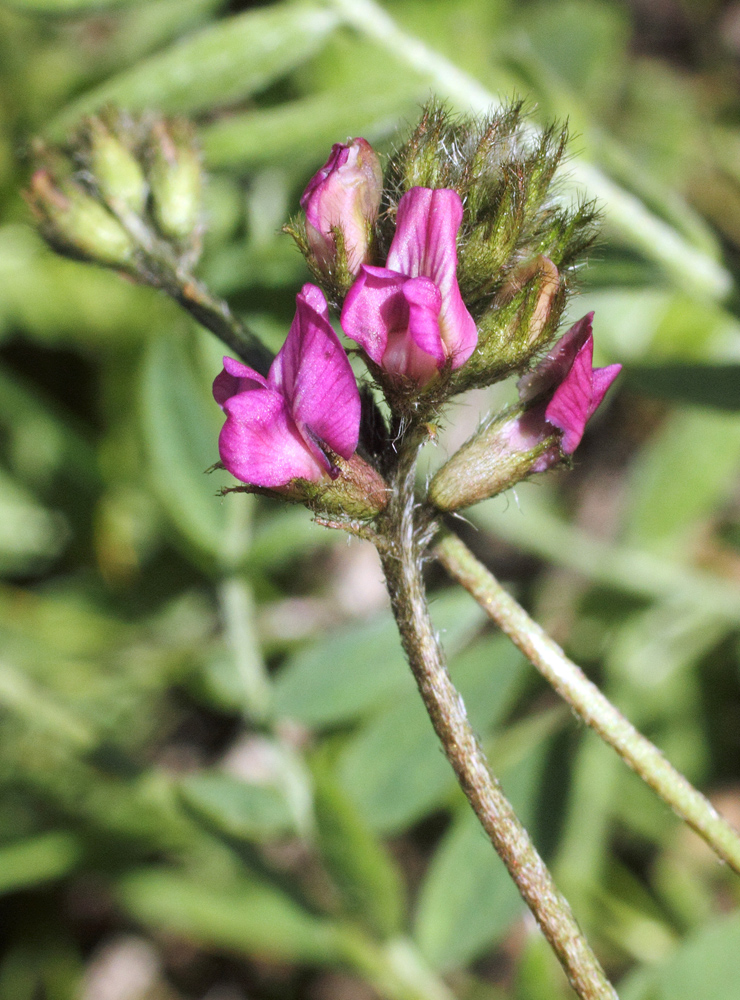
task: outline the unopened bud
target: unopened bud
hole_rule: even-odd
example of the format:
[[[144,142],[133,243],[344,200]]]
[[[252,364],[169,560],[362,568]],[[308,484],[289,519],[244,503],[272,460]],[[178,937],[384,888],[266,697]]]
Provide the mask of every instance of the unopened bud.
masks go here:
[[[48,170],[41,168],[34,173],[26,198],[39,222],[40,231],[49,244],[59,252],[81,259],[107,266],[126,267],[133,261],[134,247],[129,235],[105,207],[72,180],[66,179],[56,182]]]
[[[549,258],[542,255],[514,272],[490,309],[479,321],[479,348],[459,376],[471,385],[486,385],[498,380],[513,372],[522,370],[550,339],[560,317],[565,302],[558,269]]]
[[[561,460],[557,429],[546,424],[543,405],[530,411],[519,405],[489,419],[435,475],[429,487],[429,500],[441,511],[459,510],[496,495],[519,482],[534,472],[544,471]]]
[[[336,143],[327,162],[311,179],[301,199],[301,205],[306,214],[305,231],[310,261],[318,272],[331,275],[340,283],[348,286],[363,264],[369,260],[374,224],[378,214],[383,182],[381,166],[376,153],[364,138],[356,138],[346,145]]]
[[[167,122],[159,121],[154,124],[151,131],[151,162],[149,174],[155,221],[162,235],[182,242],[190,240],[198,234],[202,207],[201,203],[203,182],[201,161],[192,130],[185,121],[177,120]]]
[[[148,187],[143,171],[137,159],[127,147],[100,118],[92,117],[84,125],[84,134],[89,146],[89,166],[101,196],[117,214],[128,211],[140,216],[143,213],[147,199]]]

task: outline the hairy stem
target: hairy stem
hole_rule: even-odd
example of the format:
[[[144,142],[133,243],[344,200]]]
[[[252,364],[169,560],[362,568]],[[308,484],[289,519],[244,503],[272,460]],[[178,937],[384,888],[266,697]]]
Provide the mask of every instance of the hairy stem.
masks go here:
[[[441,744],[463,790],[487,834],[560,961],[576,993],[584,1000],[617,1000],[615,992],[582,933],[568,905],[490,769],[469,722],[462,699],[452,683],[429,614],[421,570],[422,555],[427,539],[415,521],[414,460],[401,448],[390,508],[385,518],[385,532],[378,546],[394,613],[405,651],[423,700]],[[416,444],[409,450],[415,456]]]
[[[167,292],[201,324],[218,337],[227,347],[247,364],[261,374],[266,375],[273,357],[267,347],[233,314],[225,301],[214,296],[200,283],[189,277],[183,279],[173,274],[174,281],[163,288]]]
[[[492,574],[481,564],[459,538],[448,535],[436,545],[435,553],[452,577],[461,583],[545,678],[589,726],[593,728],[687,824],[693,828],[721,858],[740,874],[740,835],[688,781],[666,759],[658,749],[625,718],[543,630],[505,590]]]
[[[147,224],[131,212],[122,210],[117,217],[139,249],[137,262],[132,272],[137,281],[163,291],[187,311],[202,325],[214,334],[234,353],[254,369],[266,376],[273,356],[265,346],[231,311],[226,301],[212,294],[206,286],[193,277],[191,270],[194,256],[186,254],[179,256],[168,242],[158,237]]]

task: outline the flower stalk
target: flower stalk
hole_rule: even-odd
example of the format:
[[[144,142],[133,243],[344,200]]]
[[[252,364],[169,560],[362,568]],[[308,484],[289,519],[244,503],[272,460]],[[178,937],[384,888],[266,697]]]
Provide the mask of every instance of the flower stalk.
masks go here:
[[[716,810],[709,801],[680,774],[654,745],[635,728],[567,656],[475,557],[458,537],[448,534],[434,548],[435,555],[454,579],[463,586],[587,725],[594,729],[651,788],[693,829],[699,834],[718,856],[740,874],[740,835]]]
[[[469,721],[462,698],[450,679],[444,656],[430,618],[421,567],[429,539],[437,525],[419,523],[415,501],[414,478],[418,441],[411,432],[399,450],[395,476],[391,479],[391,496],[377,543],[394,614],[406,655],[423,701],[446,756],[468,801],[560,962],[574,990],[582,1000],[617,1000],[617,995],[579,927],[566,899],[558,890],[551,875],[492,772]]]

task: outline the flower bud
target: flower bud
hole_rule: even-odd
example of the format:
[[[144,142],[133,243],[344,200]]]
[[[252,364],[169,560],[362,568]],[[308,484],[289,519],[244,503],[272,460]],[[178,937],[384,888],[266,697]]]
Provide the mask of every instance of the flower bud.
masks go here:
[[[201,161],[190,126],[184,121],[176,120],[168,122],[156,121],[151,130],[151,160],[149,174],[155,221],[163,236],[184,242],[198,236],[201,212],[202,180]]]
[[[461,376],[468,383],[465,387],[490,384],[515,371],[521,371],[551,337],[551,332],[558,322],[564,303],[563,289],[558,269],[549,258],[539,254],[534,260],[519,268],[512,274],[491,308],[479,319],[479,347]]]
[[[595,412],[622,367],[618,364],[596,369],[592,368],[593,342],[591,327],[592,314],[588,314],[570,328],[538,366],[519,381],[520,404],[489,419],[437,473],[430,484],[429,499],[440,511],[458,510],[495,495],[534,473],[545,471],[571,455],[580,443],[587,422]]]
[[[100,194],[116,214],[131,212],[138,216],[143,213],[147,199],[148,187],[143,171],[137,159],[111,129],[100,118],[92,117],[84,125],[84,136],[89,146],[89,166]]]
[[[459,510],[491,497],[514,485],[534,472],[545,471],[561,459],[558,433],[554,427],[548,427],[544,417],[544,406],[528,411],[522,405],[510,409],[488,420],[437,473],[430,484],[429,499],[440,511]]]
[[[362,264],[369,261],[373,227],[378,214],[383,182],[381,166],[376,153],[364,138],[355,138],[347,145],[335,144],[327,162],[311,179],[301,199],[301,205],[306,214],[305,230],[308,247],[315,268],[323,274],[334,273],[343,284],[350,285],[352,277],[357,275]]]
[[[41,233],[50,245],[60,253],[103,265],[124,268],[133,262],[134,246],[126,231],[107,209],[71,179],[56,181],[47,169],[41,168],[34,173],[26,198],[39,223]]]

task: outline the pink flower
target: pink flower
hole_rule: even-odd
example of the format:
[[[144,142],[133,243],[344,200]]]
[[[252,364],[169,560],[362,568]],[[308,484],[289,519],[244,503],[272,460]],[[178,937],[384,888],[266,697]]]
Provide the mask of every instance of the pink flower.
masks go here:
[[[454,190],[416,187],[404,194],[398,205],[396,230],[385,267],[363,265],[345,300],[341,321],[346,334],[360,344],[370,359],[389,373],[406,376],[420,385],[426,384],[448,361],[455,370],[467,361],[477,345],[477,326],[462,301],[456,277],[457,263],[456,241],[463,214],[462,200]]]
[[[564,334],[534,371],[524,376],[518,384],[521,403],[540,401],[519,418],[520,430],[529,437],[551,434],[553,428],[563,433],[558,448],[561,455],[571,455],[580,443],[587,423],[599,406],[622,367],[619,363],[598,369],[593,368],[592,311],[578,321]],[[542,471],[557,461],[560,455],[551,458],[548,452],[540,458],[532,471]]]
[[[306,235],[311,249],[318,263],[324,268],[332,266],[337,252],[334,230],[338,229],[342,232],[347,269],[351,275],[356,275],[368,256],[371,230],[377,216],[382,192],[382,171],[376,153],[364,138],[355,138],[347,145],[335,144],[327,162],[311,179],[301,199],[301,205],[306,215]]]
[[[435,475],[429,487],[429,499],[442,511],[460,510],[502,492],[534,473],[546,471],[574,451],[580,442],[587,422],[597,409],[622,366],[618,364],[599,369],[592,368],[593,343],[591,324],[593,314],[589,314],[574,325],[557,343],[536,369],[519,381],[520,404],[489,419]]]
[[[285,486],[293,479],[317,481],[329,475],[334,478],[338,473],[325,453],[324,446],[345,459],[352,458],[358,443],[360,415],[360,397],[348,359],[329,322],[327,305],[321,290],[316,285],[306,284],[297,298],[297,312],[287,337],[266,378],[247,366],[230,358],[224,358],[224,369],[214,381],[213,395],[228,417],[218,440],[222,463],[235,477],[248,484],[268,488]]]

